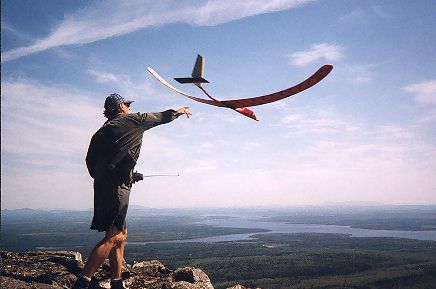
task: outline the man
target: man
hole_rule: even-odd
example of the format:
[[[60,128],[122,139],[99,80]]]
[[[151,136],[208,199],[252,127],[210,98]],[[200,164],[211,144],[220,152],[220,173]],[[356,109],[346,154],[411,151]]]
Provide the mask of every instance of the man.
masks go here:
[[[106,233],[104,238],[94,247],[83,270],[73,288],[88,288],[93,275],[105,260],[109,258],[111,274],[111,289],[124,288],[121,276],[124,248],[127,232],[125,220],[128,206],[131,185],[142,175],[132,172],[138,159],[142,142],[143,133],[152,127],[170,122],[182,115],[191,116],[187,106],[176,110],[169,110],[157,113],[130,113],[129,109],[132,101],[128,101],[118,94],[114,93],[106,98],[104,106],[104,114],[108,119],[104,124],[92,137],[86,157],[86,162],[89,173],[94,180],[94,216],[92,221],[91,228]]]

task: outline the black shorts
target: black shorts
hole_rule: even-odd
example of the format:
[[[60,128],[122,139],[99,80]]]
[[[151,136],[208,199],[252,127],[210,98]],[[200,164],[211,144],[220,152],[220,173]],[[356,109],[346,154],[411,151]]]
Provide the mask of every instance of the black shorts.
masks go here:
[[[112,226],[116,226],[120,231],[126,229],[126,218],[128,207],[131,185],[132,184],[116,182],[113,178],[102,178],[102,179],[94,181],[94,215],[91,226],[91,229],[100,231],[98,232],[107,231]]]

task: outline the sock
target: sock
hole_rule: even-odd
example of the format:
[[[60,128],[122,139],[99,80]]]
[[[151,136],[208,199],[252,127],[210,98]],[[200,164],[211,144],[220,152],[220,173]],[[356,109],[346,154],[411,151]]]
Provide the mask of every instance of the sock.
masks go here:
[[[81,278],[88,282],[92,281],[90,280],[92,279],[86,276],[82,274],[84,273],[80,273],[79,276]]]
[[[111,282],[118,282],[122,280],[121,276],[120,278],[111,279]]]
[[[126,287],[124,287],[124,283],[122,279],[123,278],[114,278],[116,279],[111,279],[111,283],[110,281],[111,287],[113,289],[126,289]]]

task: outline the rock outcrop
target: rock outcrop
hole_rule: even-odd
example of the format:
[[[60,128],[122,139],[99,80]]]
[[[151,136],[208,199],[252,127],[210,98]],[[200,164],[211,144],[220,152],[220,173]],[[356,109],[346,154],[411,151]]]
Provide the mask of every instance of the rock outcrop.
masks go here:
[[[22,253],[10,252],[1,252],[1,288],[16,289],[28,289],[71,288],[84,265],[80,253],[67,251],[45,251],[41,252],[26,252]],[[131,289],[147,288],[148,289],[213,289],[210,279],[203,271],[197,268],[187,267],[177,269],[173,271],[168,269],[160,262],[156,260],[135,263],[132,265],[124,264],[123,273],[123,278],[125,285]],[[110,288],[109,264],[105,263],[100,268],[96,274],[96,282],[93,282],[92,288]]]

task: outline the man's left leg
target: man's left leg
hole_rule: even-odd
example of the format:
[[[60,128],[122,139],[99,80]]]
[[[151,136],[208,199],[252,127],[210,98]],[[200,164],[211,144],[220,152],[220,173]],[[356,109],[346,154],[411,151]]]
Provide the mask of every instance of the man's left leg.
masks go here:
[[[118,243],[110,252],[108,257],[109,257],[110,268],[111,274],[111,279],[114,280],[121,278],[122,269],[123,263],[124,257],[123,259],[124,253],[125,241],[127,237],[127,231],[126,229],[121,232],[121,233],[123,237],[121,242]]]

